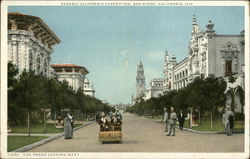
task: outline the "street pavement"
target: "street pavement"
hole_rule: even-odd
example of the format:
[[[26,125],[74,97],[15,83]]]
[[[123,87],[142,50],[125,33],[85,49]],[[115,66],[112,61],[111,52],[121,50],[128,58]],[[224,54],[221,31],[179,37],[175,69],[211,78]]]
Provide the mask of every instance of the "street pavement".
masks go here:
[[[224,134],[200,134],[184,131],[176,130],[176,136],[166,136],[166,132],[164,132],[164,125],[149,119],[142,117],[137,116],[127,113],[123,114],[123,126],[122,128],[123,142],[119,144],[115,143],[103,144],[98,141],[99,135],[99,126],[95,123],[89,125],[78,130],[74,132],[74,137],[70,140],[66,140],[62,137],[58,139],[35,148],[30,150],[30,152],[244,152],[244,134],[235,134],[232,136],[227,136]]]

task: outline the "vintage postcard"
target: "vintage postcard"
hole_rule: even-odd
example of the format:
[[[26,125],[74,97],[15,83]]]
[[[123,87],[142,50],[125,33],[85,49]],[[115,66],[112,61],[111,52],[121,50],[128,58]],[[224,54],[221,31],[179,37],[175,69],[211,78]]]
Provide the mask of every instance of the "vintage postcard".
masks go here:
[[[2,1],[1,6],[1,141],[1,158],[137,158],[249,158],[249,2],[245,1]]]

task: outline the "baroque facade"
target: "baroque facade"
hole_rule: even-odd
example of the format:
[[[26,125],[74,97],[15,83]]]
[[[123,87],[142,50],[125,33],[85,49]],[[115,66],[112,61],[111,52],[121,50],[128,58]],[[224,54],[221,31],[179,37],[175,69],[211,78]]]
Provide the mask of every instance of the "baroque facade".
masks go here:
[[[55,75],[59,81],[67,81],[69,86],[75,91],[77,91],[80,89],[84,90],[83,89],[84,87],[84,83],[85,75],[89,73],[87,69],[85,67],[72,64],[54,64],[50,66],[52,67],[55,74]]]
[[[50,63],[51,55],[53,51],[53,46],[60,43],[60,40],[44,22],[39,17],[28,15],[17,13],[8,13],[8,61],[9,61],[16,65],[20,74],[24,69],[27,71],[33,71],[37,74],[41,74],[47,77],[51,76],[51,70]]]
[[[175,56],[170,57],[167,51],[165,55],[164,74],[164,94],[173,89],[177,90],[185,87],[188,83],[192,82],[195,77],[205,78],[211,75],[218,77],[224,77],[228,82],[228,77],[232,76],[236,78],[236,84],[228,84],[228,87],[236,87],[232,85],[243,86],[244,84],[244,66],[244,31],[243,31],[237,35],[227,35],[217,34],[214,29],[214,25],[210,19],[206,26],[206,30],[201,30],[199,25],[197,23],[195,15],[193,18],[192,26],[191,39],[189,43],[189,50],[186,58],[181,61],[177,63]],[[241,105],[239,104],[237,105],[238,111],[241,109]],[[230,103],[230,99],[228,99],[228,103]],[[229,90],[229,88],[226,89]]]

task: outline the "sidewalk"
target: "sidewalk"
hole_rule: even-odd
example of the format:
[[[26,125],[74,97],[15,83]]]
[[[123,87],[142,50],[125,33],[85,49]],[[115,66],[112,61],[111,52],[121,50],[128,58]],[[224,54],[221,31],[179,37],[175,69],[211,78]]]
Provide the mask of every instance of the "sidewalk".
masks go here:
[[[61,134],[62,133],[33,133],[29,135],[32,136],[45,136],[49,137],[54,136]],[[28,134],[26,133],[8,133],[8,136],[28,136]]]
[[[188,128],[183,127],[183,130],[186,131],[187,131],[200,134],[226,134],[226,132],[224,131],[199,131]],[[244,131],[233,131],[234,134],[244,134]],[[161,120],[153,120],[153,122],[155,122],[163,124],[163,121]],[[176,128],[179,128],[179,126],[176,126]]]
[[[11,152],[24,152],[39,146],[52,141],[57,139],[63,136],[64,136],[64,132],[60,133],[50,134],[41,134],[43,133],[39,134],[31,134],[31,136],[48,136],[49,138],[42,140],[26,146],[20,148],[13,151]],[[75,131],[86,126],[91,124],[95,122],[95,120],[93,121],[89,121],[82,125],[73,129]],[[14,136],[14,134],[17,136],[27,136],[27,133],[23,134],[25,133],[13,133],[13,135],[9,133],[8,136]]]

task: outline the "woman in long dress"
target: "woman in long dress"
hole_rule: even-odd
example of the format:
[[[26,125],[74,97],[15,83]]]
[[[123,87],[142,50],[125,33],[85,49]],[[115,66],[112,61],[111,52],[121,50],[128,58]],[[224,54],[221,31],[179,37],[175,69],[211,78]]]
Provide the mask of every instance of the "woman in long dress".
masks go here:
[[[64,138],[67,139],[71,139],[73,136],[73,131],[71,123],[72,119],[72,117],[68,114],[67,114],[64,120]]]

